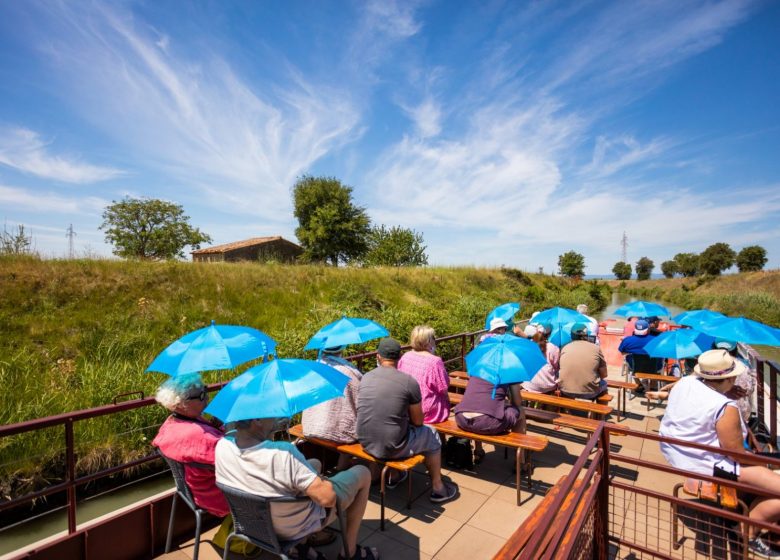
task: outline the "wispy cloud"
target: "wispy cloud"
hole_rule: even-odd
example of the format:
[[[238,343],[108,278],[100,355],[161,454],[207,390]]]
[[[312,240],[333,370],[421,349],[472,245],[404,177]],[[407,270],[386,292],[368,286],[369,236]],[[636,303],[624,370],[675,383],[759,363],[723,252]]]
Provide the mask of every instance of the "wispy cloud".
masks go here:
[[[99,197],[89,196],[64,196],[60,193],[35,191],[27,189],[9,186],[0,184],[0,205],[6,208],[33,210],[39,213],[94,215],[99,215],[109,202]]]
[[[124,171],[110,167],[99,166],[83,162],[79,158],[54,155],[50,153],[51,141],[44,141],[39,134],[29,129],[17,127],[2,127],[0,131],[0,163],[27,174],[60,182],[83,184],[93,183],[108,180],[124,175]]]

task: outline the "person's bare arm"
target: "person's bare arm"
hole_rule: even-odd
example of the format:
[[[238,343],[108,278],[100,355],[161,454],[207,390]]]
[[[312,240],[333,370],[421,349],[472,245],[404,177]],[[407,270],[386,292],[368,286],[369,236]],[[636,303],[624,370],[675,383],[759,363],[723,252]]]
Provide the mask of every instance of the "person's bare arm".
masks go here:
[[[522,388],[520,383],[516,383],[509,386],[509,392],[510,400],[516,407],[520,408],[522,407],[521,388]]]
[[[318,477],[306,490],[306,495],[319,505],[323,507],[331,507],[335,506],[337,497],[331,482],[324,477]]]
[[[732,406],[726,406],[723,414],[716,424],[716,429],[720,446],[725,449],[733,451],[745,451],[743,444],[742,432],[741,427],[739,412],[737,408]]]
[[[417,426],[422,426],[424,422],[424,417],[421,405],[421,403],[417,403],[415,404],[409,405],[409,411],[410,421],[412,425]]]

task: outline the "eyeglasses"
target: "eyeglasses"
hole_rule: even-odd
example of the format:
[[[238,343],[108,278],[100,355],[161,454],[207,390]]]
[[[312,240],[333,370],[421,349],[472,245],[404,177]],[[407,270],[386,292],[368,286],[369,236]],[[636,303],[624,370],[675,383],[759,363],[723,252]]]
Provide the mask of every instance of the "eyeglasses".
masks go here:
[[[207,392],[205,388],[202,388],[199,394],[197,395],[187,397],[187,400],[196,400],[205,401],[207,396]]]

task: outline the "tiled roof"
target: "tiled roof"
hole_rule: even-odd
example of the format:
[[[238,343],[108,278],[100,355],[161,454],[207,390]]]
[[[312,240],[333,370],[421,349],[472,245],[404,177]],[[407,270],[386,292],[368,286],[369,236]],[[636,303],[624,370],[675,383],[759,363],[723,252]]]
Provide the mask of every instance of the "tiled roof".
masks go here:
[[[190,252],[195,255],[222,253],[237,249],[266,243],[281,240],[293,245],[297,245],[284,239],[280,236],[271,236],[267,237],[258,237],[214,246]]]

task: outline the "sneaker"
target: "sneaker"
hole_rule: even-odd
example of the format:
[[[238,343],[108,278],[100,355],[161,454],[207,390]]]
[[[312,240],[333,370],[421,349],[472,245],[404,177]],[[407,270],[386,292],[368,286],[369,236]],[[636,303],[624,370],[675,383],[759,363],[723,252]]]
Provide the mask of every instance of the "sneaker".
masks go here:
[[[780,553],[759,537],[750,540],[747,547],[758,557],[767,559],[780,558]]]
[[[390,489],[394,489],[402,483],[407,480],[408,476],[409,476],[408,471],[402,471],[400,475],[396,478],[388,477],[386,484],[386,488]]]
[[[447,481],[443,482],[445,489],[443,494],[432,492],[429,498],[431,502],[436,503],[442,503],[451,500],[456,497],[458,490],[457,486],[454,484]]]

